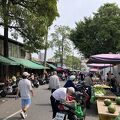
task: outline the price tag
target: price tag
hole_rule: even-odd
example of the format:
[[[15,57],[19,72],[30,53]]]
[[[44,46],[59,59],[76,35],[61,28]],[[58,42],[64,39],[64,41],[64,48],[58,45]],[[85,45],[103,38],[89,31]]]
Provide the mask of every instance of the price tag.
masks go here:
[[[61,113],[56,113],[56,118],[55,116],[54,120],[64,120],[65,114]]]

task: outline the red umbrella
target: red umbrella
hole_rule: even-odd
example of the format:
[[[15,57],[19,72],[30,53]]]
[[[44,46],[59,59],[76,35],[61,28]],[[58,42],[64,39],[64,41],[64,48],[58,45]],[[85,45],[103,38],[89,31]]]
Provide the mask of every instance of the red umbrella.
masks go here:
[[[61,67],[57,67],[57,71],[63,71],[63,68]]]

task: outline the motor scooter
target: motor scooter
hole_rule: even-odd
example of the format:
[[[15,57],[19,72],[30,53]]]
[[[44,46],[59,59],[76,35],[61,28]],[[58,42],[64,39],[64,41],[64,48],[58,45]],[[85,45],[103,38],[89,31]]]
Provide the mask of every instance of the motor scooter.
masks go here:
[[[39,86],[39,81],[36,79],[32,81],[33,87],[38,88]]]
[[[18,84],[17,86],[14,82],[14,84],[11,84],[4,87],[4,91],[6,95],[16,95],[17,94]]]
[[[83,100],[84,95],[82,93],[79,92],[75,93],[75,96],[74,94],[76,102],[75,105],[68,104],[64,103],[60,103],[59,107],[58,105],[59,111],[58,113],[57,111],[56,118],[55,116],[54,120],[58,120],[58,118],[61,118],[61,120],[85,120],[85,111],[86,113],[85,109],[86,111],[85,105],[84,107],[82,102],[81,104],[81,100]],[[80,109],[75,109],[78,108]]]
[[[77,83],[76,86],[76,91],[78,91],[84,95],[85,97],[84,98],[84,102],[87,103],[88,103],[89,99],[90,99],[89,88],[85,86],[85,85],[84,81],[81,81]]]
[[[5,97],[6,95],[5,91],[4,90],[4,84],[1,84],[0,87],[0,95],[1,97]]]
[[[43,78],[38,78],[39,84],[42,85],[46,84],[46,80]]]

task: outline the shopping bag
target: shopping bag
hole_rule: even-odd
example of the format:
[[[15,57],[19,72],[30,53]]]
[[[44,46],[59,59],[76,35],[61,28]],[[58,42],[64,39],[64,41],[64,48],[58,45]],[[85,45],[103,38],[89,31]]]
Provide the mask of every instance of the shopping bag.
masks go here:
[[[65,114],[57,112],[55,118],[52,120],[64,120]]]
[[[75,111],[76,115],[78,118],[82,118],[84,115],[84,114],[80,105],[77,105],[77,103],[75,103]]]
[[[92,94],[90,101],[92,103],[94,103],[96,99],[97,98],[93,95]]]

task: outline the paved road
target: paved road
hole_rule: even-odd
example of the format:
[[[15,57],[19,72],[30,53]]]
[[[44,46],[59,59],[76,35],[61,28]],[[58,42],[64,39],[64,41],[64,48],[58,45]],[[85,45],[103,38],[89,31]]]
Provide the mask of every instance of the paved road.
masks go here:
[[[32,99],[32,104],[28,112],[28,118],[27,116],[26,120],[52,120],[51,115],[52,117],[52,113],[50,103],[49,96],[50,98],[50,91],[46,88],[48,88],[48,85],[42,85],[44,86],[40,86],[38,89],[34,89],[35,95]],[[5,98],[5,101],[2,102],[2,105],[0,101],[0,120],[21,120],[19,112],[20,108],[20,100],[16,100],[13,98]],[[94,105],[90,108],[92,109],[87,110],[87,113],[86,120],[98,120],[98,118],[95,105]]]

